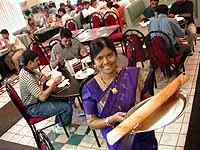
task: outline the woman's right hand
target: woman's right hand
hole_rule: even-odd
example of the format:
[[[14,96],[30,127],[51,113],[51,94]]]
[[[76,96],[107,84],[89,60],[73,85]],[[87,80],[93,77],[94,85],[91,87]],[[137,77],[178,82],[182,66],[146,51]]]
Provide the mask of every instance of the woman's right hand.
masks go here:
[[[118,112],[114,114],[115,115],[110,116],[110,123],[121,122],[125,119],[126,113],[124,112]]]

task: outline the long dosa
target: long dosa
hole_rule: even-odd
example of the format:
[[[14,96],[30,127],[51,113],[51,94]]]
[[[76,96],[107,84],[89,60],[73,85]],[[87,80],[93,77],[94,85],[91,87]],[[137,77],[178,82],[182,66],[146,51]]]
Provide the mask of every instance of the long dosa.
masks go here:
[[[122,122],[115,128],[108,133],[107,136],[107,140],[110,145],[112,145],[115,143],[124,136],[134,129],[143,121],[155,111],[163,104],[173,95],[177,92],[180,88],[189,78],[185,74],[181,74],[164,88],[158,92],[155,96],[153,96],[151,100],[150,100],[132,114]]]

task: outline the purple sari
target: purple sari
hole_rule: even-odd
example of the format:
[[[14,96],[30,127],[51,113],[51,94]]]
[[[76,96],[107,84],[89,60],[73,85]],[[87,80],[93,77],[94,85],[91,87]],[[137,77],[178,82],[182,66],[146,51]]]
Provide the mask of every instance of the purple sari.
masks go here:
[[[94,115],[100,118],[104,118],[112,115],[119,111],[126,112],[135,105],[136,101],[136,97],[138,97],[138,91],[140,91],[139,99],[141,99],[142,95],[141,93],[145,93],[149,89],[145,85],[149,85],[147,80],[142,83],[142,89],[139,85],[141,80],[139,80],[141,73],[141,69],[133,67],[129,67],[121,70],[118,75],[104,92],[102,90],[94,78],[89,81],[84,87],[82,93],[83,100],[83,104],[86,114],[90,115]],[[131,150],[157,150],[157,142],[155,138],[154,132],[139,133],[135,135],[128,135],[123,138],[113,145],[112,146],[107,143],[109,150],[120,150],[124,149]],[[107,133],[112,130],[112,127],[104,127],[106,128],[101,128],[101,132],[105,140],[107,141],[106,136]],[[116,94],[113,94],[111,89],[116,87],[118,91]],[[142,90],[138,90],[138,88],[141,89]],[[126,148],[123,147],[126,145]]]

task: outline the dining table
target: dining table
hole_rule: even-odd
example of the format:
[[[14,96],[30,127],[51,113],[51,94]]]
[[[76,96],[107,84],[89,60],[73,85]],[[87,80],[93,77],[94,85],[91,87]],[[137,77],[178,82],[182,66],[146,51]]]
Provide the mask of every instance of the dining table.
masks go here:
[[[55,35],[58,34],[61,27],[60,26],[57,26],[53,27],[49,27],[41,28],[33,34],[37,39],[40,43],[42,43],[46,41]]]
[[[75,38],[81,42],[82,43],[86,45],[91,41],[97,38],[102,37],[108,37],[118,29],[120,28],[120,25],[113,25],[111,26],[100,27],[98,28],[87,29],[83,32],[77,36]]]
[[[50,38],[41,44],[45,47],[48,47],[49,46],[49,42],[55,39],[59,39],[60,41],[60,34],[59,33],[55,35]],[[77,36],[86,30],[87,29],[78,29],[70,32],[72,32],[72,37],[75,38],[77,37],[75,36]]]

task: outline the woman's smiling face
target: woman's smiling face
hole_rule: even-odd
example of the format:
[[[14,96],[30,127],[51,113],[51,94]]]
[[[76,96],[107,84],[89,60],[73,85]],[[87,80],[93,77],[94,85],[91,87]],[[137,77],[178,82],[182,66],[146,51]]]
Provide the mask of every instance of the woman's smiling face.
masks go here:
[[[107,74],[111,74],[116,71],[117,63],[117,57],[115,53],[110,49],[106,47],[104,47],[100,52],[94,59],[94,62],[98,70],[102,73]]]

